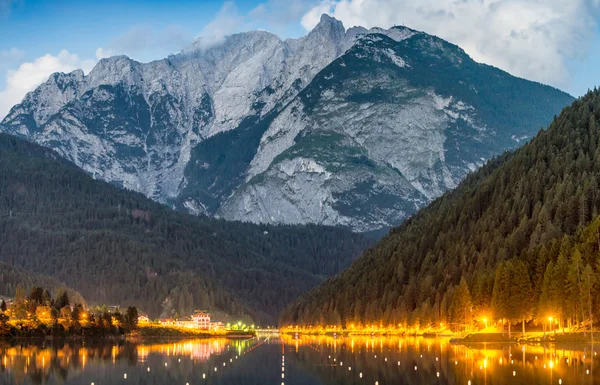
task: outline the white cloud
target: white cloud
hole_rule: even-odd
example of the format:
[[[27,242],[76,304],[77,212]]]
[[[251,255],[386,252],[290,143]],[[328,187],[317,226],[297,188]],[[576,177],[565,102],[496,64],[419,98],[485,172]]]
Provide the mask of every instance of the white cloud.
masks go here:
[[[222,43],[225,39],[225,37],[239,31],[239,30],[245,22],[244,18],[238,11],[237,7],[233,1],[226,1],[223,5],[219,12],[213,20],[204,26],[198,37],[196,44],[202,49],[207,49],[211,47]]]
[[[180,51],[192,42],[194,36],[180,26],[174,25],[169,26],[161,30],[157,30],[148,25],[135,25],[124,33],[111,39],[110,43],[105,47],[97,48],[96,53],[97,59],[123,54],[141,61],[155,60]]]
[[[107,49],[100,47],[98,48],[97,48],[95,53],[97,61],[98,60],[100,60],[104,58],[110,57],[115,55],[115,52],[111,49],[109,48]]]
[[[344,22],[347,27],[361,25],[365,27],[403,25],[441,37],[460,46],[476,60],[496,66],[516,75],[565,88],[570,79],[566,63],[568,59],[585,56],[591,47],[591,41],[598,25],[594,15],[598,15],[599,0],[323,0],[303,16],[302,25],[310,31],[318,22],[321,13],[328,13]]]
[[[92,69],[96,61],[94,60],[84,60],[66,50],[61,50],[57,56],[47,54],[38,58],[31,62],[24,62],[15,70],[8,70],[6,77],[6,84],[4,88],[0,93],[0,120],[6,115],[12,106],[20,102],[27,92],[31,91],[46,80],[52,73],[59,72],[70,72],[76,69],[82,69],[87,73]]]
[[[276,32],[284,32],[292,25],[296,25],[303,15],[311,9],[315,5],[315,0],[267,0],[261,3],[249,12],[248,17],[250,24],[255,25],[255,24],[262,25]]]
[[[266,0],[257,5],[247,13],[241,15],[234,1],[228,1],[224,2],[219,12],[213,20],[203,27],[202,31],[198,35],[194,45],[204,50],[223,43],[227,36],[243,31],[254,30],[270,31],[277,34],[281,37],[286,37],[291,31],[295,34],[300,18],[319,0]]]

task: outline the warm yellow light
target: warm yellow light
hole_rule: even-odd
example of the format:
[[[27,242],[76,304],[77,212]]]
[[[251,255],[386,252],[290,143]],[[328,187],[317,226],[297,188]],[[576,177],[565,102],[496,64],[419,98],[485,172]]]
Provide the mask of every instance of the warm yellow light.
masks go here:
[[[553,317],[549,316],[551,317],[548,317],[548,319],[551,323],[553,319]]]

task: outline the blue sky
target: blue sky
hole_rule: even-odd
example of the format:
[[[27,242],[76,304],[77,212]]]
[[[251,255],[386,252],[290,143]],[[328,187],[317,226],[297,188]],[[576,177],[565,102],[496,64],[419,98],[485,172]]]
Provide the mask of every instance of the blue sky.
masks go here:
[[[55,1],[24,0],[13,2],[10,11],[5,11],[0,23],[1,49],[19,48],[26,52],[26,59],[30,60],[47,53],[57,53],[62,49],[67,49],[83,57],[94,57],[96,48],[110,45],[112,40],[124,35],[133,27],[148,27],[158,33],[170,27],[177,27],[192,37],[198,35],[204,26],[214,19],[224,5],[224,1],[116,1],[112,0],[98,1],[79,1],[69,0]],[[235,1],[235,6],[240,14],[246,14],[259,5],[260,1]],[[289,28],[289,34],[303,34],[299,19],[294,28]],[[163,52],[147,52],[144,56],[160,58]]]
[[[466,0],[459,2],[452,0],[239,0],[135,1],[94,0],[80,1],[0,0],[0,117],[29,90],[33,88],[54,71],[67,71],[81,67],[88,71],[100,57],[116,54],[126,54],[141,62],[158,59],[177,52],[199,36],[221,38],[227,34],[253,29],[266,29],[284,38],[301,36],[314,26],[322,12],[327,12],[342,20],[347,27],[355,25],[390,27],[395,24],[402,24],[437,35],[461,46],[476,60],[497,66],[515,75],[557,86],[578,97],[593,85],[600,85],[600,29],[598,25],[600,0]]]

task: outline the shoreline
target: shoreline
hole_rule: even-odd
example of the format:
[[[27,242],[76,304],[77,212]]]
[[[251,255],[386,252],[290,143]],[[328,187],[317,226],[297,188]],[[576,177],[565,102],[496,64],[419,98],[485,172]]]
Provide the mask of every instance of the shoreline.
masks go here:
[[[213,331],[198,329],[179,327],[155,325],[151,324],[145,324],[143,325],[139,325],[138,329],[126,336],[128,338],[169,337],[181,337],[204,338],[217,338],[240,339],[255,337],[256,333],[252,331],[225,330],[221,331]]]
[[[76,333],[70,333],[63,330],[52,331],[45,333],[39,329],[27,330],[13,330],[13,335],[11,333],[0,335],[0,341],[31,340],[49,341],[56,340],[67,340],[76,341],[83,340],[126,341],[138,341],[148,339],[173,338],[183,338],[206,339],[214,338],[239,339],[245,339],[254,338],[257,334],[253,331],[210,331],[195,329],[144,325],[133,331],[128,333],[101,331],[91,329],[87,330],[84,329]]]
[[[488,344],[563,344],[567,343],[588,344],[600,344],[600,331],[594,331],[594,338],[592,341],[590,332],[564,332],[548,333],[544,336],[541,332],[533,332],[527,333],[524,337],[520,332],[514,333],[509,339],[507,333],[482,333],[476,332],[467,334],[453,333],[446,330],[421,332],[407,331],[380,331],[376,332],[344,330],[335,332],[329,331],[304,330],[302,331],[281,331],[282,334],[294,337],[309,336],[324,336],[336,338],[355,337],[390,337],[413,338],[417,337],[428,338],[442,338],[449,339],[450,343],[459,345]]]
[[[524,344],[562,344],[567,343],[590,344],[600,344],[600,333],[592,340],[590,333],[576,332],[564,332],[566,333],[548,334],[545,336],[536,334],[523,336],[519,334],[510,338],[505,334],[503,337],[501,333],[491,333],[480,335],[475,333],[462,337],[452,338],[450,343],[465,344],[492,344],[496,343],[503,344],[509,343]]]

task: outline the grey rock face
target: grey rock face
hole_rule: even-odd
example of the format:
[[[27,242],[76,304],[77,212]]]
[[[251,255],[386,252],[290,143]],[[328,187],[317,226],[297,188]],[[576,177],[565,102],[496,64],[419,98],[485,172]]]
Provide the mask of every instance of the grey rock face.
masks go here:
[[[120,56],[101,60],[86,77],[81,70],[66,74],[55,74],[12,109],[0,126],[1,130],[50,147],[96,177],[138,192],[187,212],[255,222],[290,223],[316,223],[347,226],[357,231],[369,231],[395,225],[446,190],[455,187],[465,175],[491,157],[516,146],[546,124],[572,97],[555,89],[513,77],[497,69],[473,62],[461,49],[435,37],[403,27],[367,30],[359,26],[348,30],[338,21],[324,14],[318,26],[305,37],[283,41],[270,33],[257,31],[229,36],[223,44],[204,50],[201,40],[175,56],[145,64]]]

